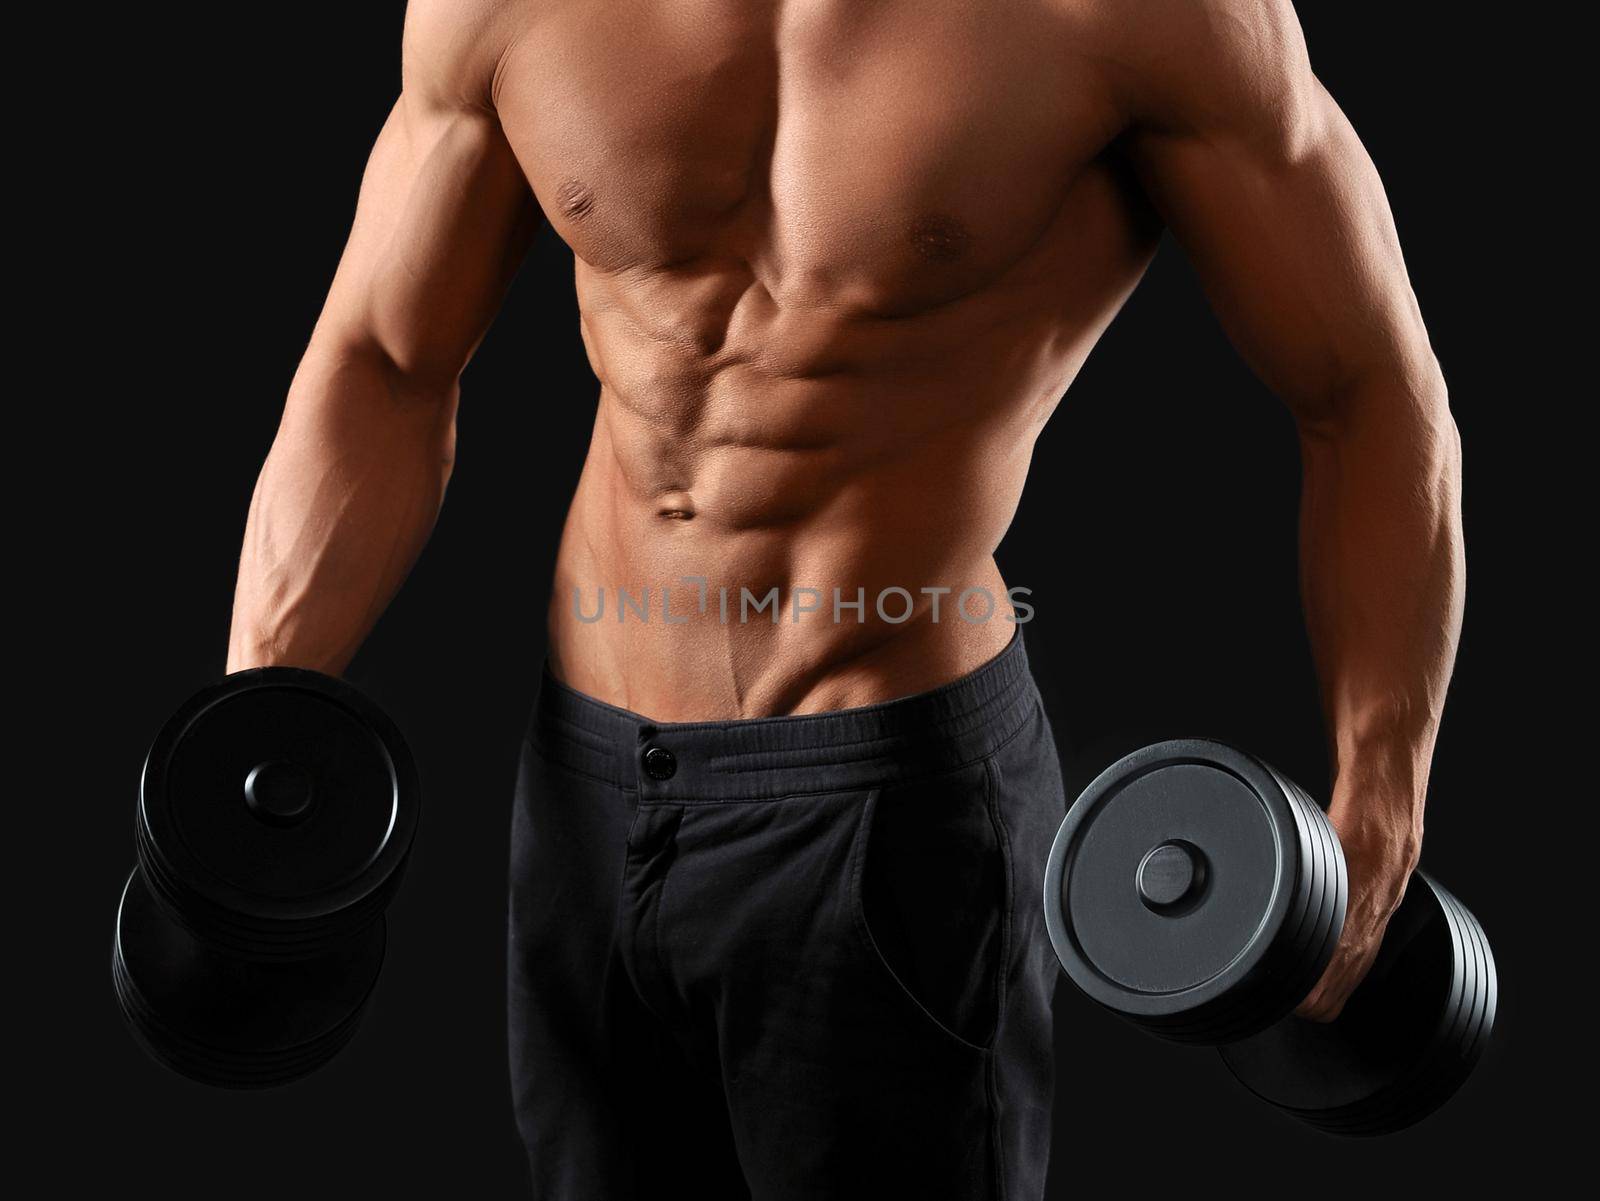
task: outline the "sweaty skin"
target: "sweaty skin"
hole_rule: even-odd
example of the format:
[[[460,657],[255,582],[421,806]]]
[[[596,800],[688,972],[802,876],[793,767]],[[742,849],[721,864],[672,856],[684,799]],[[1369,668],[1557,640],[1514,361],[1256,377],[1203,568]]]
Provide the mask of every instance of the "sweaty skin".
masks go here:
[[[274,663],[341,671],[408,572],[434,523],[453,464],[459,376],[484,333],[542,215],[573,250],[584,342],[601,390],[590,446],[559,549],[548,621],[553,671],[576,689],[659,720],[725,719],[856,706],[920,691],[969,671],[1002,650],[1014,630],[993,553],[1015,513],[1038,432],[1170,228],[1188,252],[1231,339],[1298,421],[1305,473],[1301,526],[1303,597],[1337,770],[1330,813],[1351,865],[1352,906],[1338,954],[1302,1013],[1331,1018],[1365,972],[1417,858],[1428,769],[1461,619],[1464,573],[1459,518],[1459,442],[1378,177],[1352,128],[1312,73],[1296,18],[1287,0],[662,0],[412,0],[403,41],[403,90],[372,151],[347,249],[295,381],[249,512],[231,632],[229,670]],[[985,588],[999,603],[991,621],[961,621],[952,604],[965,588]],[[917,601],[909,620],[881,619],[872,598],[897,585]],[[741,587],[758,599],[776,586],[783,611],[738,620]],[[649,600],[650,620],[616,620],[618,589]],[[832,589],[867,604],[832,620]],[[820,611],[791,619],[805,587],[820,594]],[[717,587],[732,589],[731,618],[720,618]]]

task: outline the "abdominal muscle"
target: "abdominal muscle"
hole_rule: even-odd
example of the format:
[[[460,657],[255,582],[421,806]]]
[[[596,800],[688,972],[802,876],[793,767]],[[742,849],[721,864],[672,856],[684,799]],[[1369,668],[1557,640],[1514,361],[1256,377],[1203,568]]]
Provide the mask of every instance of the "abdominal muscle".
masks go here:
[[[1149,262],[1154,233],[1131,217],[1125,194],[1108,172],[1086,171],[1047,228],[1021,256],[966,275],[882,264],[824,268],[729,239],[674,263],[600,268],[578,256],[576,282],[588,359],[602,385],[590,447],[562,536],[549,612],[551,671],[574,689],[659,721],[719,720],[828,711],[906,696],[957,679],[1001,653],[1018,629],[1006,584],[993,557],[1019,503],[1035,440],[1058,400]],[[776,605],[752,609],[777,589]]]
[[[993,555],[1020,498],[1032,444],[1078,357],[1038,320],[1011,322],[979,297],[940,313],[892,318],[783,312],[767,295],[708,302],[706,278],[693,281],[696,314],[723,309],[726,333],[715,341],[673,319],[672,293],[581,277],[586,344],[603,385],[591,445],[562,536],[549,615],[552,672],[578,691],[660,721],[717,720],[826,711],[878,702],[933,688],[980,666],[1006,648],[1026,607],[1014,608]],[[729,289],[759,287],[733,278]]]
[[[881,495],[885,511],[902,504],[890,480],[861,477],[846,497],[819,502],[814,511],[765,526],[735,528],[688,492],[644,501],[632,496],[592,456],[566,524],[551,603],[551,668],[557,678],[591,696],[661,721],[711,720],[815,712],[857,706],[925,690],[973,669],[1002,650],[1014,631],[1005,585],[991,554],[933,540],[923,531],[894,520],[865,521],[861,515]],[[944,510],[935,494],[924,498],[930,517]],[[968,619],[958,616],[957,601],[963,592]]]

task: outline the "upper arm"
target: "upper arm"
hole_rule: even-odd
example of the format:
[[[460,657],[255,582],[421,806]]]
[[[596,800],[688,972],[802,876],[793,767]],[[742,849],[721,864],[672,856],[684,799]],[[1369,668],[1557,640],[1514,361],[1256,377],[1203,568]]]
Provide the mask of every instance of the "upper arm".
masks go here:
[[[1347,119],[1312,73],[1296,17],[1288,0],[1159,0],[1138,7],[1160,10],[1163,20],[1145,22],[1125,59],[1130,115],[1129,152],[1151,198],[1190,256],[1225,329],[1255,370],[1303,419],[1324,416],[1344,397],[1375,376],[1395,380],[1420,399],[1443,391],[1407,274],[1387,199],[1374,166]]]
[[[401,93],[376,140],[363,177],[353,225],[313,341],[335,352],[376,351],[407,375],[453,382],[486,330],[527,247],[538,215],[524,176],[500,128],[492,102],[494,72],[499,61],[492,3],[487,1],[413,0],[406,18]]]

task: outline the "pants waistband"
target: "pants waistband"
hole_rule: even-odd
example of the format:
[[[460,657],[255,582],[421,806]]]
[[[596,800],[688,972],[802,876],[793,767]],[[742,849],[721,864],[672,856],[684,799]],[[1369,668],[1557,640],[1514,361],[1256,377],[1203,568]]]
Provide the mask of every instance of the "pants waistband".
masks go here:
[[[993,754],[1021,728],[1039,702],[1018,628],[1006,650],[973,672],[932,690],[868,706],[816,714],[710,722],[662,723],[591,698],[559,682],[545,666],[529,730],[529,740],[546,759],[654,800],[682,803],[764,799],[870,787],[951,770]]]

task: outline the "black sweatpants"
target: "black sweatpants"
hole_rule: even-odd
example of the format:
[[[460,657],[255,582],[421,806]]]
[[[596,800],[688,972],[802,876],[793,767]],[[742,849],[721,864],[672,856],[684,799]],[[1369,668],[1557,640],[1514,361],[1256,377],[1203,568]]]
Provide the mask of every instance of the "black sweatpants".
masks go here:
[[[1039,1198],[1046,1169],[1052,1084],[1051,998],[1058,973],[1042,923],[1042,869],[1065,803],[1056,752],[1018,633],[1007,650],[977,671],[936,690],[882,704],[820,715],[664,725],[580,695],[545,674],[524,749],[514,810],[509,943],[509,1026],[514,1102],[539,1201],[602,1201],[682,1195],[774,1201]]]

